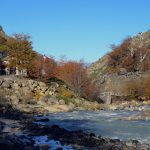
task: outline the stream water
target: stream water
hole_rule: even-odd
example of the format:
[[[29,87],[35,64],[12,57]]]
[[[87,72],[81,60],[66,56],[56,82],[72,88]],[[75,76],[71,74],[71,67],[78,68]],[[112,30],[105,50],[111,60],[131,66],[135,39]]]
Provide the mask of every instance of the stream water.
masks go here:
[[[51,121],[44,123],[42,121],[42,124],[46,124],[51,125],[56,124],[60,126],[69,130],[80,130],[80,129],[86,132],[91,132],[97,134],[95,135],[100,135],[104,137],[115,138],[123,140],[128,140],[132,139],[138,140],[143,143],[147,143],[150,144],[150,121],[140,121],[142,120],[135,121],[131,121],[121,120],[120,118],[129,116],[135,114],[140,113],[137,111],[100,111],[96,112],[90,111],[73,111],[75,112],[51,113],[44,117],[48,117]]]

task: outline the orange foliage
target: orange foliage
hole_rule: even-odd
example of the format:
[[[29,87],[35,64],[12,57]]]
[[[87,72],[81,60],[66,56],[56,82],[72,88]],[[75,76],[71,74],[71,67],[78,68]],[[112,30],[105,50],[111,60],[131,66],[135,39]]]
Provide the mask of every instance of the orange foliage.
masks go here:
[[[57,77],[63,80],[77,93],[81,94],[81,92],[83,85],[86,81],[85,82],[85,77],[86,71],[84,66],[82,62],[78,62],[80,63],[74,61],[70,61],[65,63],[63,63],[65,62],[61,63],[61,65],[57,67]]]
[[[126,38],[119,46],[112,46],[113,50],[113,51],[109,53],[109,56],[112,58],[110,63],[109,63],[111,67],[115,68],[115,70],[119,70],[116,68],[124,68],[128,70],[126,71],[133,71],[134,69],[134,59],[131,55],[131,52],[129,48],[130,46],[131,38],[130,37]]]
[[[55,58],[49,57],[44,57],[40,55],[36,55],[38,56],[32,61],[31,66],[32,66],[30,70],[29,71],[29,76],[35,78],[42,79],[46,80],[44,79],[48,79],[54,76],[54,72],[56,71],[54,71],[56,67],[56,63],[54,59]]]
[[[149,48],[147,47],[139,47],[138,43],[135,44],[137,45],[131,45],[131,41],[132,39],[130,37],[126,39],[118,46],[116,46],[112,45],[111,47],[113,51],[109,53],[109,55],[111,58],[109,64],[109,65],[112,69],[117,71],[120,68],[124,68],[128,71],[145,71],[150,69],[149,60],[150,56],[149,52]]]
[[[134,62],[133,58],[129,55],[130,56],[125,57],[122,62],[122,67],[128,69],[126,70],[130,71],[134,70]]]
[[[44,58],[43,67],[43,77],[46,79],[48,79],[55,76],[55,70],[57,65],[53,57],[46,57]]]
[[[42,74],[41,75],[42,63],[42,57],[38,55],[37,55],[35,59],[32,60],[31,65],[31,69],[29,70],[28,71],[29,76],[35,78],[40,78]]]
[[[90,78],[88,77],[86,68],[85,64],[81,61],[80,62],[72,61],[65,62],[63,61],[57,68],[57,77],[65,81],[70,87],[76,93],[83,97],[91,99],[93,99],[92,95],[93,96],[94,94],[92,93],[95,93],[96,89],[95,89],[96,87]]]

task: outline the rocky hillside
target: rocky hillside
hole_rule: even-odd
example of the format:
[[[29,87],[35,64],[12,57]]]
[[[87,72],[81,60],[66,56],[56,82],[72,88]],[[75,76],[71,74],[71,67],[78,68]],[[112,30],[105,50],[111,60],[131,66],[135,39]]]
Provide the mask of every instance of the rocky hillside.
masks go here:
[[[16,109],[20,111],[37,113],[48,112],[69,111],[76,109],[98,109],[100,105],[96,102],[90,102],[84,99],[79,97],[67,87],[67,85],[60,81],[52,81],[47,84],[46,83],[34,80],[28,79],[22,78],[24,79],[20,79],[14,76],[0,76],[0,105],[3,105],[5,111],[5,107],[9,106],[9,105]]]
[[[116,46],[112,46],[112,51],[101,58],[96,62],[91,65],[88,70],[89,73],[92,78],[99,84],[100,84],[100,96],[103,100],[108,102],[109,104],[112,100],[112,96],[126,96],[129,94],[124,90],[124,86],[128,83],[134,82],[138,82],[143,80],[149,76],[150,64],[150,31],[148,31],[143,33],[139,33],[138,35],[133,37],[129,37],[123,41],[120,45]]]
[[[146,31],[148,32],[140,33],[138,35],[131,38],[131,37],[126,38],[121,44],[117,46],[113,45],[112,47],[112,51],[101,58],[96,62],[92,64],[89,68],[89,73],[95,77],[97,77],[100,75],[102,75],[116,72],[119,73],[126,72],[124,71],[129,72],[146,71],[150,69],[149,65],[150,59],[150,31]]]
[[[4,31],[1,25],[0,27],[0,44],[3,44],[7,39],[7,36]],[[2,45],[0,45],[0,46],[1,46]]]

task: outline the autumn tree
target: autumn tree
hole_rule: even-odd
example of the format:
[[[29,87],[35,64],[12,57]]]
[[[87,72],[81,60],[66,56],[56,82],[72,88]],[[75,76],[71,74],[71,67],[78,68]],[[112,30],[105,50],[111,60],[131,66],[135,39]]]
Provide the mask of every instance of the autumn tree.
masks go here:
[[[127,38],[119,45],[118,46],[114,45],[111,46],[112,50],[108,55],[109,55],[111,59],[110,58],[109,67],[117,72],[120,68],[124,68],[128,71],[134,72],[137,71],[146,71],[150,69],[150,51],[149,37],[146,35],[142,35],[144,34],[140,33],[135,37],[131,38],[129,37]]]
[[[82,89],[83,83],[86,81],[83,81],[84,79],[85,70],[83,65],[84,64],[80,62],[80,63],[72,61],[68,61],[70,62],[62,63],[57,69],[57,76],[61,79],[65,81],[74,91],[80,95],[81,95],[82,91]]]
[[[5,52],[7,49],[7,45],[6,44],[7,40],[4,36],[0,34],[0,52]]]
[[[43,59],[42,55],[37,54],[34,59],[33,58],[30,64],[30,69],[28,71],[28,75],[33,78],[42,78],[42,73]]]
[[[48,79],[55,76],[55,71],[57,64],[55,61],[55,60],[51,55],[50,57],[46,56],[44,57],[43,72],[44,74],[43,75],[45,79]]]
[[[16,67],[19,69],[17,70],[25,69],[29,69],[30,65],[30,64],[32,60],[35,56],[35,52],[32,49],[32,43],[30,39],[30,36],[23,34],[15,34],[7,40],[7,51],[9,59],[9,64],[7,64],[11,67]]]
[[[54,58],[52,57],[45,56],[38,54],[37,54],[35,58],[32,60],[31,65],[31,66],[28,72],[30,77],[33,77],[34,78],[46,80],[52,77],[54,77],[55,73],[55,69],[57,65],[57,63],[56,63]]]
[[[57,77],[61,79],[67,83],[72,90],[80,96],[87,98],[93,99],[92,94],[93,93],[97,90],[93,89],[97,87],[96,86],[95,87],[93,82],[92,84],[92,80],[88,77],[87,72],[86,66],[85,65],[83,61],[78,62],[74,61],[70,61],[66,62],[63,61],[57,68]],[[93,95],[94,97],[94,94]]]

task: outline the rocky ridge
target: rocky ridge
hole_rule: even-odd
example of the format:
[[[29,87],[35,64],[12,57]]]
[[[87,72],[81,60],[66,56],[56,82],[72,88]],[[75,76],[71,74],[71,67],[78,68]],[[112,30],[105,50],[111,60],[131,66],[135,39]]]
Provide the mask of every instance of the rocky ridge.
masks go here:
[[[48,84],[42,82],[29,79],[24,79],[26,78],[20,79],[19,78],[12,76],[2,76],[4,77],[0,77],[0,88],[1,98],[0,102],[1,104],[10,105],[16,109],[26,112],[36,112],[40,113],[45,112],[51,112],[66,111],[70,111],[74,109],[86,109],[91,108],[95,109],[99,108],[99,104],[96,102],[90,102],[86,100],[79,97],[68,88],[67,85],[58,83],[59,82],[51,82]]]

